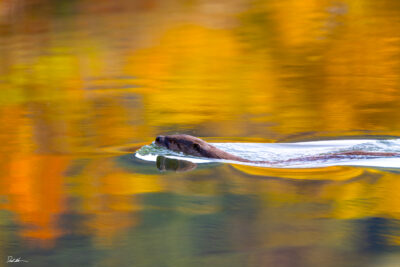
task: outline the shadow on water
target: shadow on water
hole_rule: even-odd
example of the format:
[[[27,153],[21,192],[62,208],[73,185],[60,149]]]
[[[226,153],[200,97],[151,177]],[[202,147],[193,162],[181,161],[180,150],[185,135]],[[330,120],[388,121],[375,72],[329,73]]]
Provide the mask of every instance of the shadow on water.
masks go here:
[[[360,250],[365,251],[371,253],[377,253],[393,251],[400,252],[400,248],[393,243],[393,239],[396,235],[400,234],[400,222],[399,220],[381,217],[370,217],[353,222],[361,229],[361,233],[358,246]]]

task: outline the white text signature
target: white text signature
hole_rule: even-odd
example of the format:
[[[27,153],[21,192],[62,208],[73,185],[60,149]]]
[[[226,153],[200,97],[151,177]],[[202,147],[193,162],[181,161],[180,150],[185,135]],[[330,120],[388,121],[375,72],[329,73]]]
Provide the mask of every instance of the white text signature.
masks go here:
[[[8,256],[7,259],[7,263],[16,263],[25,262],[29,262],[29,261],[22,259],[20,258],[22,257],[15,258],[12,256]]]

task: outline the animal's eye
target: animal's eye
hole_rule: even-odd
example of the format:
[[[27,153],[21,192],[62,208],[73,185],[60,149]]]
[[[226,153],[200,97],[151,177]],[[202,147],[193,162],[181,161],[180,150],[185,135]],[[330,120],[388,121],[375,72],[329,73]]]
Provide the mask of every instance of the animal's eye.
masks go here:
[[[199,153],[200,151],[200,145],[198,144],[193,144],[192,146],[194,150],[198,151]]]

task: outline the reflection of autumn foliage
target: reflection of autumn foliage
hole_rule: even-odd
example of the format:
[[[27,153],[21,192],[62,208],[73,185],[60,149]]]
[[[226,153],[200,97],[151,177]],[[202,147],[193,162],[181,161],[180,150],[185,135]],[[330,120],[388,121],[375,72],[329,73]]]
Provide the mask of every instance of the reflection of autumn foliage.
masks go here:
[[[6,208],[14,212],[16,216],[16,220],[24,227],[21,233],[23,237],[31,239],[38,239],[44,242],[50,242],[61,235],[62,233],[58,227],[58,218],[65,208],[64,206],[63,173],[68,163],[68,158],[62,156],[16,155],[11,157],[8,176],[5,178],[8,182],[5,192],[9,197],[9,203]]]
[[[399,107],[400,61],[398,9],[391,6],[395,1],[283,1],[200,1],[167,2],[168,10],[158,1],[64,1],[65,7],[56,3],[62,1],[20,1],[0,0],[0,22],[5,24],[6,38],[0,37],[0,148],[2,181],[0,190],[9,202],[1,205],[15,214],[15,220],[26,227],[20,233],[23,237],[51,242],[64,233],[57,225],[58,216],[68,211],[65,202],[70,197],[78,197],[77,211],[91,216],[85,223],[99,243],[111,241],[116,235],[139,222],[132,214],[143,209],[139,195],[169,191],[179,194],[216,194],[218,186],[208,181],[185,181],[164,183],[160,176],[129,173],[116,165],[108,158],[91,158],[93,152],[105,147],[152,140],[160,132],[194,131],[203,135],[222,136],[260,137],[276,140],[290,134],[311,132],[335,135],[369,131],[394,135],[400,132]],[[287,182],[251,179],[236,180],[235,175],[228,175],[237,186],[231,190],[236,194],[258,194],[261,199],[278,204],[302,200],[332,206],[330,214],[310,214],[316,217],[329,216],[344,219],[378,216],[400,219],[398,192],[400,187],[396,174],[369,171],[372,181],[366,180],[338,183],[361,175],[362,169],[334,169],[330,172],[298,173],[263,171],[250,167],[240,169],[247,174],[304,180],[330,180],[325,184],[295,184]],[[80,156],[92,159],[79,174],[68,176],[64,171]],[[16,2],[45,8],[11,8]],[[203,207],[202,213],[211,213],[218,210],[218,205]],[[181,209],[185,212],[194,210],[190,205]]]
[[[320,169],[288,170],[281,171],[273,169],[245,166],[238,165],[234,167],[255,177],[283,177],[282,181],[276,180],[263,180],[255,179],[250,181],[234,179],[240,184],[234,192],[245,194],[257,190],[258,194],[267,196],[269,201],[273,201],[276,205],[287,203],[295,203],[302,201],[324,205],[330,205],[331,209],[330,213],[326,214],[326,209],[323,209],[324,214],[314,214],[313,216],[325,218],[356,219],[367,217],[380,217],[400,219],[400,200],[398,192],[400,189],[400,184],[398,181],[398,174],[387,172],[380,172],[372,169],[367,171],[359,168],[341,167],[332,167]],[[286,180],[287,178],[303,181],[290,183]],[[359,179],[350,183],[351,179],[357,179]]]
[[[178,12],[175,19],[170,19],[157,8],[143,16],[143,28],[134,23],[128,13],[121,14],[116,21],[114,17],[102,17],[94,23],[91,17],[77,18],[73,25],[80,30],[72,31],[70,40],[49,31],[39,37],[21,35],[21,42],[31,44],[29,60],[16,49],[8,60],[7,84],[3,84],[1,95],[9,98],[9,102],[18,103],[32,99],[41,100],[80,101],[80,108],[72,105],[70,113],[89,112],[94,106],[102,105],[104,116],[127,116],[114,124],[113,139],[129,135],[142,139],[155,134],[154,127],[171,129],[208,128],[206,135],[231,136],[259,136],[275,138],[277,134],[311,131],[336,133],[357,130],[385,131],[395,134],[398,130],[396,110],[399,102],[398,86],[399,82],[398,65],[397,23],[391,17],[379,16],[373,12],[385,12],[390,6],[380,5],[376,10],[369,0],[335,3],[311,0],[307,1],[284,1],[267,4],[256,1],[245,10],[236,7],[241,5],[235,1],[231,8],[226,2],[226,13],[241,12],[236,19],[235,27],[222,24],[213,28],[201,23],[196,15],[213,8],[204,2],[190,9],[193,19],[180,17]],[[164,26],[158,30],[146,25],[157,18]],[[122,103],[127,95],[137,97],[137,103]],[[92,132],[105,135],[106,127],[99,125]],[[88,114],[87,122],[99,114]],[[66,115],[67,122],[72,122],[72,116]],[[139,117],[132,126],[131,118]],[[109,141],[102,140],[101,144],[110,145]],[[98,98],[91,105],[88,99]],[[86,12],[83,4],[78,11]],[[60,39],[59,43],[47,40]],[[71,126],[72,134],[76,126]]]
[[[87,164],[80,174],[72,177],[74,184],[68,191],[68,195],[78,198],[80,204],[78,208],[79,212],[89,215],[90,219],[84,223],[85,225],[93,235],[97,243],[102,244],[107,244],[111,242],[116,235],[131,227],[137,223],[137,219],[132,213],[139,211],[142,208],[136,197],[141,194],[159,192],[164,190],[160,180],[158,176],[134,174],[127,173],[115,165],[107,158],[102,159],[100,158]]]

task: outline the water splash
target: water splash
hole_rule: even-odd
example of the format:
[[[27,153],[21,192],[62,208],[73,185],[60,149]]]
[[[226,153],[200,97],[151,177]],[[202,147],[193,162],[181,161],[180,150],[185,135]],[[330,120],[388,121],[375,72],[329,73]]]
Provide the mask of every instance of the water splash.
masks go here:
[[[400,168],[400,157],[366,156],[343,156],[339,158],[335,157],[330,158],[329,155],[337,153],[350,152],[354,151],[371,152],[400,153],[400,139],[382,140],[362,139],[364,140],[335,140],[306,142],[288,143],[211,143],[216,147],[240,157],[254,161],[268,161],[268,163],[240,163],[240,164],[261,166],[279,168],[312,168],[343,165],[354,166],[367,166],[391,168]],[[156,145],[152,144],[144,146],[135,153],[136,157],[148,161],[156,161],[157,156],[162,156],[189,161],[196,163],[227,162],[234,163],[239,163],[234,161],[203,158],[189,156],[182,153],[178,153]],[[311,159],[311,157],[326,156],[319,159]]]

